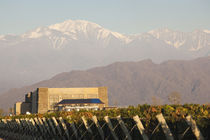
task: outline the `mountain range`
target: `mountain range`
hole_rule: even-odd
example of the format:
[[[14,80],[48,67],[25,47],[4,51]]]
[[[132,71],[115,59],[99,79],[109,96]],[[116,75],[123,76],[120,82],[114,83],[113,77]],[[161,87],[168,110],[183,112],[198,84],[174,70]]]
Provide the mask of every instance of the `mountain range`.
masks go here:
[[[82,70],[97,66],[102,66],[110,64],[117,61],[139,61],[145,59],[150,59],[156,63],[160,63],[167,60],[176,59],[180,59],[187,60],[210,55],[210,30],[196,30],[192,32],[186,32],[174,31],[166,28],[154,30],[144,33],[132,35],[127,35],[114,32],[104,28],[98,24],[82,20],[68,20],[61,23],[43,27],[39,27],[20,35],[0,35],[0,62],[1,66],[0,73],[0,94],[11,88],[17,88],[25,85],[29,85],[49,78],[59,73],[78,69]]]
[[[6,110],[10,107],[12,107],[15,102],[19,101],[23,101],[25,93],[36,90],[39,87],[56,87],[60,88],[65,87],[89,87],[104,86],[108,87],[108,93],[109,101],[110,105],[116,105],[121,106],[130,105],[134,105],[146,103],[153,103],[153,101],[164,104],[167,103],[171,103],[168,100],[168,96],[173,92],[178,92],[180,95],[181,103],[195,103],[204,104],[209,103],[210,99],[210,56],[206,57],[200,58],[193,60],[176,60],[166,61],[159,64],[154,63],[151,59],[134,62],[116,62],[112,64],[102,67],[97,67],[86,70],[76,70],[68,72],[64,72],[57,75],[48,80],[41,81],[32,85],[10,90],[1,95],[0,96],[0,107]]]

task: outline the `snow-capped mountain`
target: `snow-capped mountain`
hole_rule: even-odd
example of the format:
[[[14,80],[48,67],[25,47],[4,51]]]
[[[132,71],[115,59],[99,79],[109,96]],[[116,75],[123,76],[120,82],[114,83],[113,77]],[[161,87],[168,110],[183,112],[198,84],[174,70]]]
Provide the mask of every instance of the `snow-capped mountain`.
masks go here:
[[[68,20],[64,22],[59,24],[56,24],[49,26],[49,29],[51,29],[62,32],[64,34],[69,35],[69,37],[76,39],[74,40],[84,39],[88,39],[93,40],[91,39],[101,40],[99,41],[107,40],[108,37],[109,39],[111,35],[112,36],[126,43],[127,42],[129,42],[129,39],[125,36],[119,33],[110,31],[110,30],[102,28],[102,27],[97,24],[91,22],[80,20],[75,21],[69,20]]]
[[[95,23],[90,22],[82,20],[68,20],[61,23],[59,23],[45,27],[39,27],[34,30],[27,32],[20,36],[16,35],[0,35],[0,42],[6,45],[13,45],[25,41],[29,39],[37,39],[44,38],[49,40],[50,45],[54,48],[61,48],[67,44],[72,41],[77,42],[82,41],[86,41],[90,42],[95,43],[103,47],[107,47],[113,42],[110,42],[114,40],[121,45],[126,45],[134,41],[139,40],[145,40],[150,41],[152,38],[152,36],[161,41],[165,43],[178,49],[180,48],[184,48],[189,51],[198,51],[203,48],[210,46],[210,30],[196,30],[192,32],[186,32],[174,31],[166,28],[155,30],[149,31],[148,33],[144,33],[135,35],[125,35],[115,32],[106,29]]]
[[[203,30],[203,32],[210,34],[210,30]]]
[[[21,36],[23,40],[30,39],[36,39],[45,38],[49,40],[50,41],[53,48],[61,48],[67,44],[68,42],[75,41],[87,41],[95,43],[103,47],[105,47],[109,45],[113,39],[118,43],[123,44],[129,43],[131,40],[126,36],[116,32],[113,32],[107,29],[102,28],[101,26],[94,23],[82,20],[78,20],[74,21],[72,20],[68,20],[61,23],[56,24],[46,27],[40,27],[34,30],[28,32],[22,35]]]
[[[149,31],[149,33],[158,39],[159,39],[165,42],[165,43],[170,45],[178,49],[184,49],[188,51],[198,51],[204,48],[209,48],[210,44],[210,35],[208,30],[196,30],[192,32],[186,32],[174,31],[164,28],[166,29],[161,29]]]
[[[196,30],[192,32],[183,32],[164,29],[153,30],[148,32],[134,35],[126,35],[108,30],[97,24],[88,21],[80,20],[68,20],[63,22],[43,27],[39,27],[33,30],[27,32],[21,35],[0,35],[0,62],[1,66],[0,73],[0,92],[8,89],[12,87],[17,87],[33,83],[50,77],[58,73],[75,69],[82,69],[109,64],[118,61],[137,61],[150,58],[155,62],[160,62],[171,59],[190,59],[210,55],[210,30]]]

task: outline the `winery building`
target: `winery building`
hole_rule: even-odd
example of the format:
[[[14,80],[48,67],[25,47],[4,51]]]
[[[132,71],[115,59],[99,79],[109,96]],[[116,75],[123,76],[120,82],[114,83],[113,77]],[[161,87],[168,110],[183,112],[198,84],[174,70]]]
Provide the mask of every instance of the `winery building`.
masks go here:
[[[16,115],[21,114],[26,114],[26,112],[35,113],[44,113],[59,110],[57,111],[65,110],[63,111],[68,111],[76,109],[76,110],[83,109],[95,109],[93,110],[101,109],[105,107],[108,107],[108,102],[107,87],[102,87],[82,88],[51,88],[41,87],[36,90],[25,95],[25,101],[23,102],[17,102],[14,106],[14,111]]]

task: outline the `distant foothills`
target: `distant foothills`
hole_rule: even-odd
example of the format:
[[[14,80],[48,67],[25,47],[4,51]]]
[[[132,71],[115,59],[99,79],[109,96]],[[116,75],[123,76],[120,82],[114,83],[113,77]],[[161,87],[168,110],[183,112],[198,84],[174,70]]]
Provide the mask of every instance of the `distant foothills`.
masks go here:
[[[34,90],[39,87],[65,88],[72,87],[100,87],[104,86],[108,87],[108,92],[109,104],[119,106],[134,105],[147,103],[150,104],[162,104],[171,103],[169,99],[171,93],[176,92],[178,96],[180,103],[194,103],[205,104],[209,103],[210,99],[210,56],[189,60],[172,60],[163,62],[159,64],[152,63],[152,60],[144,60],[137,62],[116,62],[112,64],[105,66],[101,67],[97,67],[86,70],[76,70],[68,72],[61,73],[55,76],[48,80],[46,80],[27,86],[20,88],[12,89],[0,95],[0,107],[7,111],[9,107],[13,107],[13,104],[18,101],[23,101],[24,95],[29,92]]]
[[[19,35],[0,35],[0,62],[1,66],[0,73],[0,94],[12,88],[18,88],[26,85],[30,85],[39,81],[47,79],[61,72],[66,72],[77,69],[82,70],[98,66],[102,66],[121,61],[138,61],[146,59],[150,59],[157,64],[169,60],[191,60],[200,57],[205,57],[210,55],[210,30],[206,29],[202,30],[195,30],[191,32],[184,32],[171,30],[166,28],[148,31],[149,32],[132,35],[127,35],[119,33],[106,29],[98,24],[82,20],[68,20],[63,22],[44,27],[40,27]],[[158,85],[149,85],[156,87],[157,93],[155,93],[153,88],[150,89],[148,93],[146,89],[130,91],[124,89],[118,93],[114,91],[111,85],[110,90],[116,95],[110,95],[113,100],[117,100],[118,94],[122,94],[126,91],[126,95],[132,94],[139,95],[146,94],[145,99],[151,93],[159,96],[159,92],[163,92],[163,95],[168,86],[163,89],[164,81]],[[132,80],[127,79],[128,81],[125,88],[129,85],[138,86],[128,82]],[[127,100],[118,103],[121,104],[128,104]],[[191,81],[186,82],[193,87],[194,82],[188,83]],[[164,63],[160,65],[153,64],[154,66],[161,67]],[[120,83],[125,81],[122,81],[114,86],[122,86]],[[133,98],[137,100],[135,95],[128,98]],[[140,101],[147,101],[141,97]],[[184,81],[178,81],[183,83],[187,79],[183,79]],[[159,86],[163,91],[159,91]],[[160,73],[151,73],[157,75]],[[163,77],[161,76],[158,80],[159,80]],[[203,91],[202,88],[199,93]],[[98,84],[103,82],[99,81]],[[106,81],[110,79],[105,79]],[[200,83],[198,79],[198,84]],[[133,103],[138,103],[134,101]]]

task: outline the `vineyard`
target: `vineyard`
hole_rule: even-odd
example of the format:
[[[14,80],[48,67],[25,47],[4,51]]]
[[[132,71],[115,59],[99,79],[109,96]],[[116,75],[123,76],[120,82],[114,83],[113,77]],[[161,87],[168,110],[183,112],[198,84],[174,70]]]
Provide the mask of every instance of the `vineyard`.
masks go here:
[[[153,106],[144,104],[146,105],[140,105],[136,107],[130,106],[127,108],[120,108],[107,110],[95,111],[84,111],[58,112],[42,114],[22,115],[0,117],[0,137],[7,139],[98,139],[112,139],[116,140],[121,139],[144,139],[142,140],[154,139],[210,139],[210,105],[197,105],[193,104],[179,105],[173,105]]]

